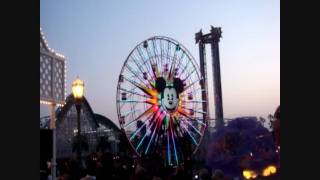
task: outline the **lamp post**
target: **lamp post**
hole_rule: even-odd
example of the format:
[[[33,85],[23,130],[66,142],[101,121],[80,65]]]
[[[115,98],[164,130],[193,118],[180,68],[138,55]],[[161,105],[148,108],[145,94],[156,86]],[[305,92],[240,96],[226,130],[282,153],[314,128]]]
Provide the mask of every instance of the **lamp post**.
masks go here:
[[[77,76],[77,78],[72,84],[72,92],[75,102],[76,109],[77,113],[77,141],[78,145],[77,150],[77,156],[81,166],[81,153],[82,149],[81,145],[82,141],[81,140],[81,123],[80,119],[81,107],[81,103],[83,98],[84,90],[84,84],[82,80],[80,80]]]

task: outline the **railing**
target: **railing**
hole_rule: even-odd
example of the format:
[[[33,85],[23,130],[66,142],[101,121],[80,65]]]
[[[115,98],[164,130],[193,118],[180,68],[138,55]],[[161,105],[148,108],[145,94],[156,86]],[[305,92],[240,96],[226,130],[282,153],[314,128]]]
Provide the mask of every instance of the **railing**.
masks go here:
[[[208,119],[208,124],[207,122],[209,130],[210,131],[214,131],[216,127],[215,124],[216,126],[216,119]],[[225,117],[224,122],[225,127],[228,123],[229,122],[233,120],[233,119],[226,118]]]

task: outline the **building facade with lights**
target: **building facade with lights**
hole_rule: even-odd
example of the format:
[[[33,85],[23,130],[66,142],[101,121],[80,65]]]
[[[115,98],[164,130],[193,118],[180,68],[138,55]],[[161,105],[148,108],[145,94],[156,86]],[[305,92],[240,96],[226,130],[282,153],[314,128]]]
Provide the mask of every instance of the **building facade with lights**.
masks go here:
[[[43,32],[40,27],[40,103],[49,105],[53,103],[59,106],[63,106],[66,95],[66,63],[65,56],[56,52],[51,48],[49,46]]]

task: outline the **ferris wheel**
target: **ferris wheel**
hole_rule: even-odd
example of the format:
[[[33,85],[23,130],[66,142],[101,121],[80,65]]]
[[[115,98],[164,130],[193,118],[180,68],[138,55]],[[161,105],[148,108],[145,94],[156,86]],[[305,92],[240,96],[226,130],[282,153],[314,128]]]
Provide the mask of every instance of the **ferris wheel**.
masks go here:
[[[148,39],[137,45],[131,52],[127,58],[120,72],[117,88],[117,110],[120,126],[125,133],[132,147],[139,156],[151,154],[155,152],[161,153],[164,158],[165,163],[169,165],[177,165],[183,162],[184,156],[186,149],[190,149],[190,153],[195,153],[203,137],[206,126],[206,119],[203,118],[207,110],[201,106],[207,100],[202,98],[201,93],[206,90],[201,87],[202,78],[195,60],[185,47],[178,42],[168,37],[156,36]]]

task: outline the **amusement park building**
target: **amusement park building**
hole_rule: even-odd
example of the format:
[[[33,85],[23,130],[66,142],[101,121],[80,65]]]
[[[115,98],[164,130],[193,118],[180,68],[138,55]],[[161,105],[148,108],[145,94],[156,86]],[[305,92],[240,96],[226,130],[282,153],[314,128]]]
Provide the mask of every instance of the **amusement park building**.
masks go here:
[[[81,135],[84,135],[86,137],[88,145],[88,150],[83,152],[84,157],[90,153],[95,152],[101,138],[105,138],[109,145],[108,149],[111,153],[116,154],[119,152],[119,141],[120,129],[109,119],[99,114],[94,114],[89,104],[85,98],[82,103],[82,110],[80,118],[81,124]],[[73,97],[69,96],[65,105],[61,108],[57,109],[56,113],[57,119],[56,123],[57,147],[57,158],[68,158],[72,157],[76,155],[72,148],[74,139],[77,133],[77,114],[75,106],[73,101]],[[47,116],[40,119],[40,129],[47,129],[51,118]]]

